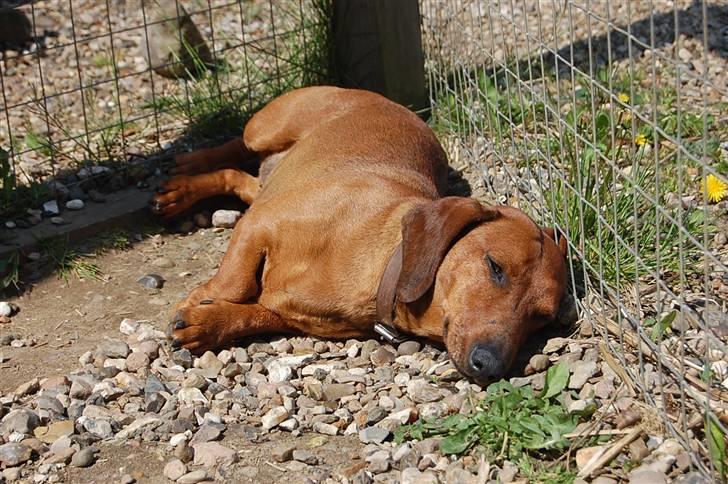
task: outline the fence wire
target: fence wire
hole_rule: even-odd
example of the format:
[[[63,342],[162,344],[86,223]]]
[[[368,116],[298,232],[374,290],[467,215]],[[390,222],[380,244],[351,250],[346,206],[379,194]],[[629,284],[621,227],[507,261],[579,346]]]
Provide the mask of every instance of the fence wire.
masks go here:
[[[108,175],[100,189],[114,189],[142,178],[138,169],[129,169],[129,162],[169,157],[172,151],[184,150],[203,142],[209,143],[242,129],[244,118],[280,92],[326,79],[325,47],[328,24],[327,0],[196,0],[192,1],[142,0],[63,0],[29,1],[19,0],[0,2],[0,21],[6,30],[12,22],[20,31],[13,37],[8,29],[0,35],[0,178],[2,182],[0,212],[4,216],[22,216],[24,210],[46,200],[59,182],[69,186],[87,175],[124,171],[109,185]],[[163,77],[150,67],[147,57],[153,58],[177,41],[182,47],[165,62],[156,62],[155,70],[173,70],[184,65],[178,78]],[[193,23],[206,46],[200,53],[188,36]],[[184,18],[182,29],[170,28]]]
[[[618,365],[620,379],[650,406],[666,430],[690,452],[693,468],[712,477],[726,469],[716,445],[725,439],[728,416],[728,316],[725,309],[728,293],[725,184],[728,167],[728,5],[721,1],[649,0],[642,2],[571,0],[421,0],[426,68],[430,83],[433,123],[458,170],[476,174],[475,195],[524,208],[543,224],[558,227],[569,239],[571,281],[579,302],[582,326],[588,325],[598,339],[599,349]]]

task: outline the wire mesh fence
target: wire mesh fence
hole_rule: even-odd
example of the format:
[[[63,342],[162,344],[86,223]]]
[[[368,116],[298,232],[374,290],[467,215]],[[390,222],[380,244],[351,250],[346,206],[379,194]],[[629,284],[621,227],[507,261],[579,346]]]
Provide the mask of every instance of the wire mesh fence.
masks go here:
[[[42,202],[59,182],[69,186],[93,175],[105,175],[103,189],[112,189],[143,178],[143,172],[154,167],[144,162],[144,169],[128,167],[155,157],[168,158],[171,151],[182,150],[203,142],[210,143],[241,130],[245,117],[279,93],[326,79],[328,68],[326,54],[329,9],[325,0],[242,1],[220,0],[197,0],[188,2],[147,0],[51,0],[43,1],[12,1],[0,3],[0,46],[2,53],[0,76],[0,156],[3,186],[0,212],[7,216]]]
[[[424,0],[420,3],[434,125],[458,169],[477,173],[476,194],[496,202],[518,205],[546,225],[554,225],[569,237],[571,277],[584,325],[590,327],[622,383],[624,394],[639,394],[667,431],[689,450],[694,468],[707,475],[725,475],[725,438],[728,421],[727,276],[725,177],[728,172],[728,6],[721,1],[659,0],[632,2],[573,0],[529,1],[497,0]]]

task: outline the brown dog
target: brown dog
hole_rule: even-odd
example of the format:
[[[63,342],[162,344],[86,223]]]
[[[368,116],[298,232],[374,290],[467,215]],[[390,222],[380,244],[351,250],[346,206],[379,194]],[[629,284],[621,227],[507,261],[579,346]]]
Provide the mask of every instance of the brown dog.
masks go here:
[[[521,210],[503,206],[486,206],[471,198],[444,197],[448,161],[429,127],[407,109],[370,92],[326,87],[300,89],[279,97],[254,116],[246,126],[243,137],[216,148],[180,155],[176,174],[153,200],[154,210],[165,216],[175,215],[201,199],[219,194],[234,194],[251,205],[236,227],[218,273],[181,302],[172,324],[173,345],[185,347],[196,353],[230,344],[236,338],[264,332],[309,334],[325,338],[359,338],[371,336],[376,321],[384,321],[400,331],[443,342],[460,371],[480,381],[504,375],[527,336],[557,318],[566,287],[565,240],[556,243],[553,230],[542,230]],[[259,178],[231,167],[256,159],[261,163]]]

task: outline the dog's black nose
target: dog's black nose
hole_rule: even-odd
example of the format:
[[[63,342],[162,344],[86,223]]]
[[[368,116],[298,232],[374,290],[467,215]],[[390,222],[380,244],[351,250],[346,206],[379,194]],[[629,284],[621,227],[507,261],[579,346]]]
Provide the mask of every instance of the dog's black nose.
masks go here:
[[[500,378],[506,373],[506,366],[500,350],[494,344],[476,344],[471,351],[469,359],[469,365],[473,377],[482,380],[488,380]]]

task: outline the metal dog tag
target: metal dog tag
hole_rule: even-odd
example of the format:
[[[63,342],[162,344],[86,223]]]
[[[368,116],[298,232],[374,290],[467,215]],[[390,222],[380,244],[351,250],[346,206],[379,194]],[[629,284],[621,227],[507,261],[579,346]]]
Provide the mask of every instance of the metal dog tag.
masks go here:
[[[407,340],[399,331],[392,327],[379,322],[374,324],[374,330],[383,338],[388,342],[393,344],[397,344],[403,342]]]

